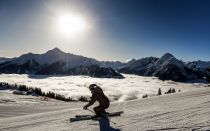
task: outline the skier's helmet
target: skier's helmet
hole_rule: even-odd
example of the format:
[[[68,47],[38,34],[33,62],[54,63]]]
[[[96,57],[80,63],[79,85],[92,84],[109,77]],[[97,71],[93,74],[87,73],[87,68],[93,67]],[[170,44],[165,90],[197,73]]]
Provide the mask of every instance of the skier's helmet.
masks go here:
[[[91,84],[89,87],[89,88],[92,92],[95,88],[96,87],[98,86],[95,84]]]
[[[99,86],[95,84],[91,84],[89,87],[90,91],[96,93],[103,93],[103,91]]]

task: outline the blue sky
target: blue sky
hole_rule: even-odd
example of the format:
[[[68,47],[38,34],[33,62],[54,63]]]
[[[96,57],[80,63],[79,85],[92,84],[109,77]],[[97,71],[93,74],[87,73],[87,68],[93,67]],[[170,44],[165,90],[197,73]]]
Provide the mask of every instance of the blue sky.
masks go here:
[[[9,57],[19,56],[24,53],[32,52],[37,53],[42,53],[52,48],[57,47],[67,52],[95,58],[101,60],[118,60],[123,61],[132,58],[140,58],[148,56],[155,56],[159,57],[168,52],[174,54],[177,58],[185,61],[202,60],[210,61],[210,1],[206,0],[56,0],[0,0],[0,56]],[[57,31],[55,23],[62,13],[69,13],[83,16],[88,24],[92,28],[73,38],[70,36],[65,36]]]

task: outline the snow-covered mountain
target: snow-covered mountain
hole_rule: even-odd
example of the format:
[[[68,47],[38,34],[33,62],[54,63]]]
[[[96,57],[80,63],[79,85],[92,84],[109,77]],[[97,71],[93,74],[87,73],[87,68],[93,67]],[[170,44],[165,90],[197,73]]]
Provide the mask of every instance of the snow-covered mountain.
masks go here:
[[[155,63],[158,59],[159,58],[151,57],[145,57],[147,58],[143,58],[138,60],[133,59],[127,63],[124,67],[119,69],[119,72],[130,74],[133,74],[145,76],[145,74],[149,71],[148,68]]]
[[[210,80],[210,61],[195,61],[191,62],[185,63],[186,66],[192,70],[200,74],[202,74],[203,78],[204,76],[209,82]]]
[[[28,60],[32,60],[36,61],[39,65],[49,65],[59,61],[61,62],[65,62],[68,66],[68,68],[72,68],[77,66],[82,65],[88,66],[93,64],[97,64],[98,62],[98,61],[94,59],[81,56],[68,53],[66,53],[57,48],[53,48],[55,49],[50,50],[43,54],[35,54],[31,53],[25,54],[17,58],[11,62],[11,63],[20,65],[27,62]]]
[[[206,70],[209,68],[210,68],[210,61],[202,61],[198,60],[200,61],[196,61],[185,63],[187,67],[195,70],[203,70],[201,71]]]
[[[182,61],[178,60],[172,55],[169,53],[167,53],[161,57],[155,64],[155,69],[152,75],[155,76],[156,76],[163,80],[167,80],[182,81],[193,80],[198,79],[202,79],[202,77],[201,75],[186,67]]]
[[[8,61],[12,60],[12,58],[10,58],[0,57],[0,64],[5,62]]]
[[[168,53],[164,54],[161,58],[152,57],[148,57],[136,60],[132,58],[129,62],[109,61],[99,61],[95,59],[63,52],[59,48],[55,48],[44,53],[42,54],[37,54],[31,53],[25,54],[19,57],[4,61],[0,65],[0,73],[13,73],[42,74],[51,75],[55,74],[76,75],[89,75],[89,76],[122,78],[122,75],[116,72],[115,70],[121,73],[134,74],[144,76],[154,76],[158,77],[162,80],[184,81],[202,79],[210,79],[210,72],[207,71],[208,68],[210,68],[210,62],[198,61],[190,62],[186,63],[175,58],[172,54]]]
[[[37,61],[36,62],[40,65],[49,65],[55,63],[59,61],[60,62],[66,63],[67,68],[73,68],[79,66],[83,66],[98,65],[102,67],[110,67],[114,69],[117,69],[122,67],[126,64],[118,61],[99,61],[95,59],[82,56],[78,55],[70,54],[71,53],[66,53],[62,51],[58,48],[53,48],[55,49],[50,50],[43,54],[38,54],[30,53],[21,55],[20,57],[11,59],[13,61],[9,63],[12,64],[16,64],[21,65],[31,60]],[[9,59],[8,58],[0,58],[0,63],[3,63],[8,61]]]
[[[29,74],[33,74],[52,75],[58,74],[73,75],[87,75],[95,77],[118,78],[123,78],[123,76],[112,69],[107,67],[102,67],[100,66],[100,62],[94,59],[81,56],[68,53],[66,53],[57,48],[53,48],[55,49],[50,50],[43,54],[35,54],[31,53],[25,54],[17,58],[12,59],[14,60],[4,62],[0,64],[0,72],[3,73],[13,73],[24,74],[24,73]]]
[[[108,67],[112,68],[116,70],[124,67],[128,64],[126,63],[125,63],[118,61],[100,61],[98,64],[103,67]]]
[[[123,68],[119,69],[119,71],[123,73],[134,74],[145,76],[155,76],[161,79],[162,80],[184,81],[199,79],[203,79],[203,74],[200,73],[193,70],[189,68],[181,61],[176,59],[172,54],[168,53],[166,53],[160,58],[151,57],[145,58],[138,60],[133,60],[129,63]]]

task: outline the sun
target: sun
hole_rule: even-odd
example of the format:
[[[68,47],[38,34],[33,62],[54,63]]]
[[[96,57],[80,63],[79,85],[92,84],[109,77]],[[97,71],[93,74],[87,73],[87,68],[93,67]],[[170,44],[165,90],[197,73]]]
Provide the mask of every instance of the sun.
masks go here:
[[[64,15],[62,15],[57,18],[57,23],[56,21],[57,27],[57,29],[64,35],[66,35],[70,37],[74,36],[78,36],[79,34],[83,33],[87,30],[88,26],[87,27],[87,22],[84,17],[80,16],[81,15],[66,14]]]

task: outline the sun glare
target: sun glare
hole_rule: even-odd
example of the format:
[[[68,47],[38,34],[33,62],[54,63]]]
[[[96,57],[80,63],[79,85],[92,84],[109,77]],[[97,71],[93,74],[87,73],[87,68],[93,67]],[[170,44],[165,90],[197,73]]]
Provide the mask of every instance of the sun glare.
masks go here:
[[[86,21],[82,16],[76,15],[71,15],[68,14],[60,16],[59,17],[57,21],[57,27],[59,31],[65,35],[70,36],[68,37],[77,36],[79,34],[84,33],[87,29],[88,26],[87,25]]]

